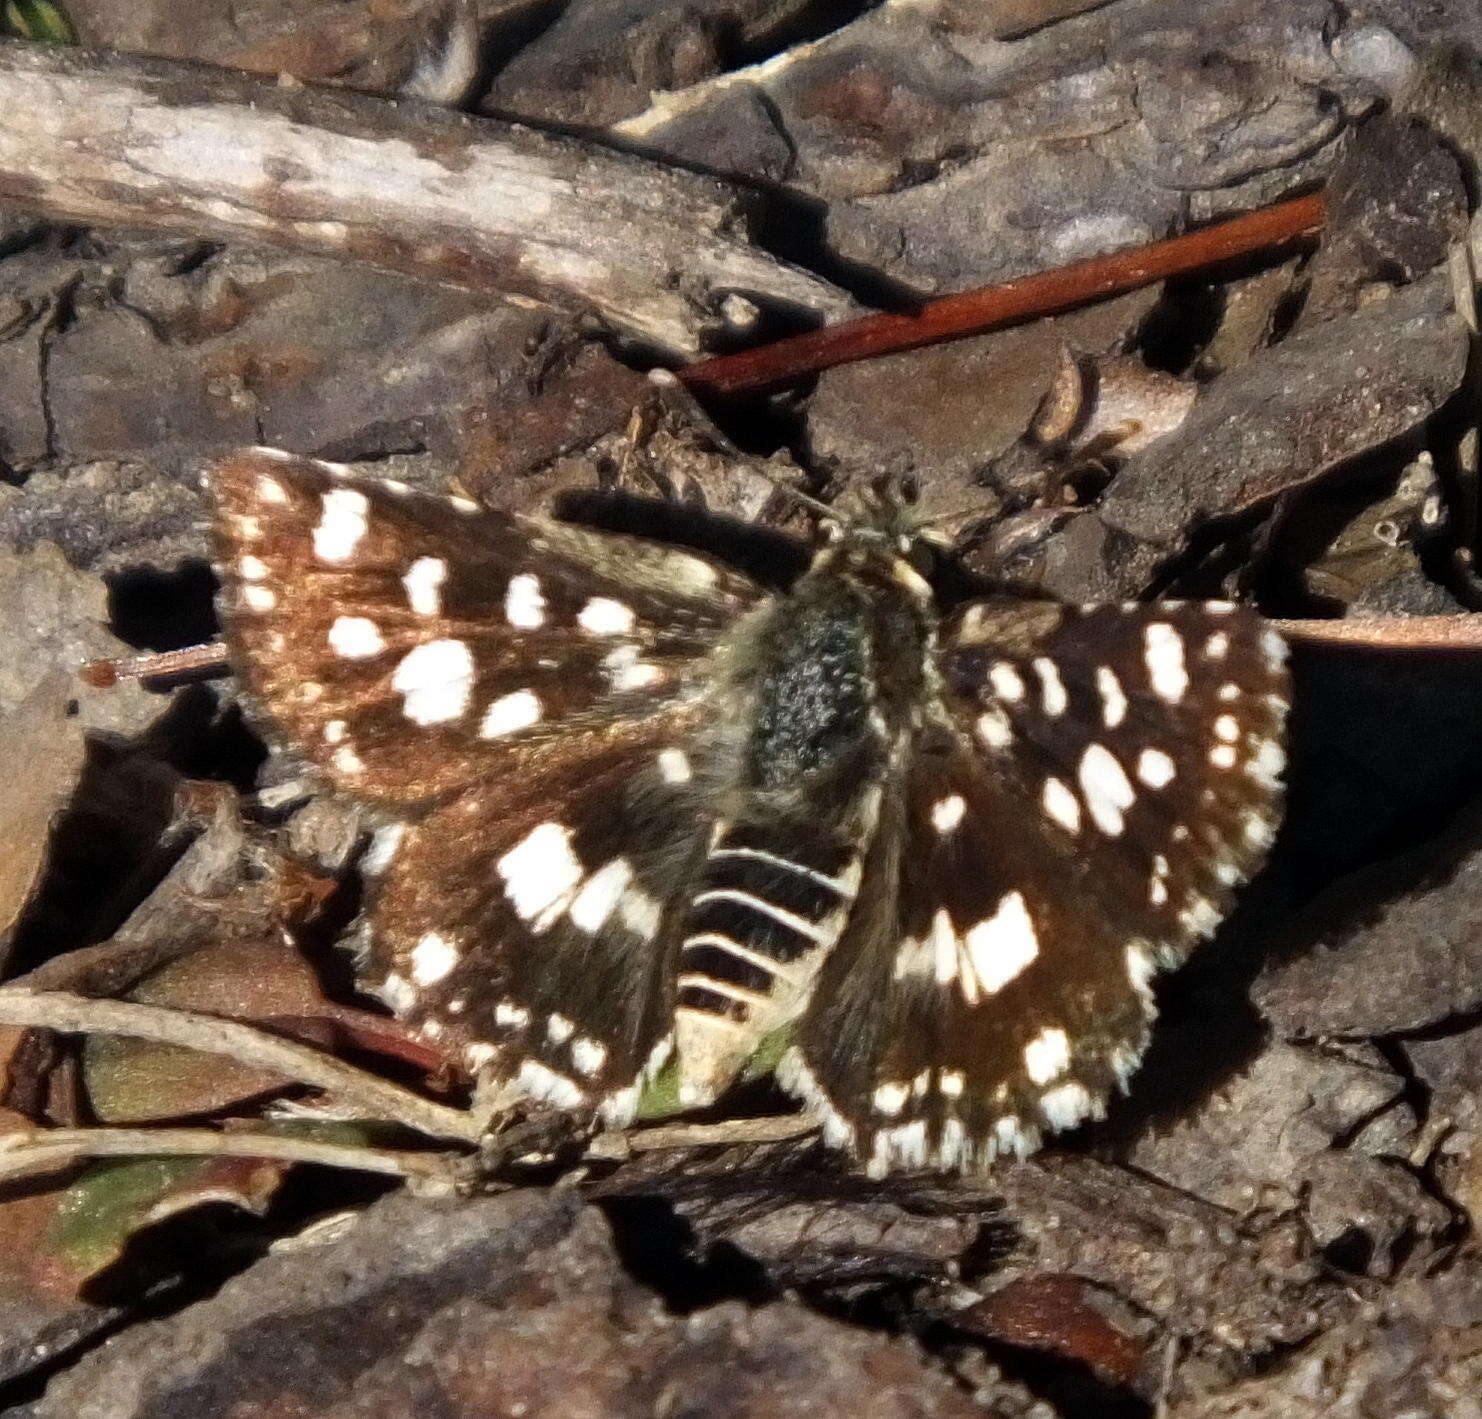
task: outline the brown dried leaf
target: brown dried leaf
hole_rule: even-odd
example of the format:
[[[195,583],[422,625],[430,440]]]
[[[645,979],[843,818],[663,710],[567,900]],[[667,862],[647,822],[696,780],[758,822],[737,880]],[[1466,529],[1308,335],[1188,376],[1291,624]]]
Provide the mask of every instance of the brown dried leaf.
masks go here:
[[[52,824],[76,784],[85,757],[82,721],[66,714],[73,686],[61,671],[53,671],[12,712],[0,714],[0,758],[17,769],[0,776],[0,916],[0,959],[45,863]]]
[[[218,1112],[281,1090],[287,1082],[275,1072],[175,1046],[109,1036],[92,1036],[83,1046],[83,1082],[93,1111],[100,1123],[115,1124],[154,1122]],[[311,1017],[321,1012],[325,1004],[316,977],[302,956],[288,945],[240,944],[206,946],[159,968],[127,993],[126,999],[258,1021],[282,1017]]]

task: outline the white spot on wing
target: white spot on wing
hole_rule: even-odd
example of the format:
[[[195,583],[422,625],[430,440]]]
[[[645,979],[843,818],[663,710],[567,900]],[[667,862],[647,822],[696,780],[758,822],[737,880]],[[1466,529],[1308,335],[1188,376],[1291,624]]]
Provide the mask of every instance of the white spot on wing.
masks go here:
[[[608,1049],[599,1042],[582,1036],[573,1042],[570,1052],[573,1063],[579,1072],[589,1077],[598,1073],[605,1063]]]
[[[1169,755],[1160,750],[1149,748],[1141,752],[1138,759],[1136,771],[1140,780],[1150,788],[1160,789],[1166,786],[1175,776],[1175,763]]]
[[[888,1117],[896,1117],[907,1102],[908,1090],[905,1085],[894,1082],[888,1082],[876,1087],[872,1097],[872,1102],[876,1112]]]
[[[401,660],[392,676],[392,687],[404,696],[404,714],[414,722],[425,725],[456,719],[465,712],[471,696],[473,680],[473,658],[466,644],[460,640],[442,639],[416,646]]]
[[[1102,832],[1109,836],[1118,836],[1124,828],[1123,812],[1136,800],[1134,790],[1119,762],[1103,745],[1092,744],[1084,752],[1078,766],[1078,778],[1091,818]]]
[[[529,1011],[509,1001],[501,1001],[495,1007],[494,1016],[496,1025],[508,1029],[522,1029],[528,1026],[530,1019]]]
[[[239,573],[244,580],[251,581],[258,581],[265,580],[270,572],[267,565],[262,559],[251,555],[244,555],[239,558],[238,567]]]
[[[426,986],[436,983],[450,972],[459,959],[459,953],[453,942],[436,932],[429,932],[422,935],[410,953],[412,979],[417,985]]]
[[[608,672],[613,690],[620,692],[641,689],[662,681],[665,673],[655,665],[640,661],[637,647],[629,645],[619,647],[604,657],[603,663]]]
[[[990,705],[980,715],[976,724],[976,732],[980,740],[989,748],[1002,749],[1008,746],[1013,736],[1011,724],[1005,713],[997,705]]]
[[[1285,752],[1279,742],[1271,738],[1265,738],[1260,741],[1250,762],[1246,768],[1246,773],[1264,786],[1273,789],[1277,786],[1286,761]]]
[[[622,896],[633,876],[632,866],[626,858],[619,857],[606,864],[587,879],[571,903],[568,914],[573,924],[589,934],[595,934],[605,923]]]
[[[481,739],[492,739],[516,732],[540,721],[544,709],[538,696],[527,688],[503,696],[493,701],[484,715],[479,731]]]
[[[380,986],[375,988],[375,992],[394,1012],[403,1013],[415,1003],[416,995],[410,982],[396,973],[389,973]]]
[[[1038,956],[1038,939],[1022,893],[1014,891],[1004,896],[993,916],[970,928],[965,934],[967,952],[981,991],[989,996],[1017,977]]]
[[[327,636],[328,644],[339,656],[349,659],[360,659],[376,655],[385,649],[385,641],[375,623],[363,616],[338,616],[330,626]]]
[[[990,668],[988,678],[993,691],[1000,699],[1012,703],[1018,702],[1024,697],[1025,687],[1022,679],[1013,666],[1007,662],[996,662]]]
[[[1070,1065],[1069,1041],[1065,1031],[1057,1027],[1046,1027],[1024,1047],[1025,1067],[1032,1081],[1038,1085],[1048,1084],[1063,1073]]]
[[[946,834],[954,830],[961,822],[965,814],[966,806],[964,798],[959,794],[953,794],[936,801],[931,810],[931,819],[933,826],[939,834]]]
[[[671,747],[660,751],[657,760],[660,774],[664,782],[671,784],[679,784],[691,781],[693,775],[689,758],[683,750]]]
[[[568,1018],[558,1013],[553,1013],[547,1018],[546,1027],[547,1040],[553,1044],[560,1045],[570,1038],[575,1033],[575,1023]]]
[[[1184,661],[1184,640],[1179,631],[1167,622],[1154,622],[1144,628],[1144,659],[1154,693],[1172,705],[1180,702],[1188,686],[1189,679]]]
[[[637,888],[631,888],[621,898],[618,905],[619,919],[626,928],[645,940],[652,940],[657,933],[662,919],[662,905],[656,898]]]
[[[949,914],[944,908],[939,908],[933,916],[930,943],[935,965],[935,978],[938,984],[945,985],[956,979],[958,966],[958,939]]]
[[[1224,714],[1217,717],[1213,726],[1215,737],[1227,743],[1236,743],[1240,736],[1240,729],[1238,721],[1234,715]]]
[[[1147,1001],[1151,996],[1151,982],[1157,968],[1155,955],[1144,942],[1133,942],[1126,947],[1125,959],[1129,982],[1137,993]]]
[[[375,830],[371,836],[370,844],[362,855],[358,864],[362,875],[376,876],[384,872],[394,858],[405,836],[407,825],[403,823],[392,823]]]
[[[1032,667],[1041,682],[1042,700],[1044,713],[1052,718],[1063,714],[1068,705],[1068,696],[1055,663],[1047,657],[1038,657],[1032,661]]]
[[[505,600],[505,617],[510,625],[523,629],[535,629],[544,624],[546,603],[542,593],[538,577],[528,573],[522,573],[513,577],[507,585]]]
[[[355,775],[363,772],[365,765],[358,755],[352,748],[343,745],[335,749],[331,757],[331,764],[338,771],[347,775]]]
[[[1081,819],[1080,803],[1071,789],[1058,778],[1051,777],[1046,780],[1042,795],[1042,806],[1049,817],[1073,835],[1079,832]]]
[[[546,929],[556,920],[561,905],[583,878],[583,869],[571,848],[569,830],[556,822],[546,822],[537,826],[496,861],[496,869],[505,886],[505,895],[517,915],[531,924],[537,933]]]
[[[267,587],[248,584],[241,589],[241,602],[251,610],[260,612],[273,609],[277,604],[277,595]]]
[[[289,500],[288,494],[282,483],[277,479],[268,475],[259,475],[256,484],[256,492],[259,499],[265,503],[286,504]]]
[[[1287,644],[1279,633],[1267,626],[1261,631],[1260,646],[1270,668],[1274,670],[1279,668],[1285,663],[1288,653]]]
[[[585,630],[596,635],[609,636],[630,634],[634,627],[637,618],[631,608],[620,602],[606,597],[593,597],[584,605],[577,618],[579,625]]]
[[[1046,1120],[1052,1128],[1059,1130],[1072,1128],[1096,1111],[1096,1106],[1085,1086],[1077,1082],[1067,1082],[1045,1092],[1040,1101],[1040,1108]]]
[[[423,616],[435,616],[441,613],[441,587],[447,576],[447,564],[441,557],[423,556],[416,559],[402,580],[412,609],[417,614]]]
[[[316,555],[324,562],[342,562],[350,557],[366,532],[368,501],[364,494],[354,489],[336,488],[322,495],[322,517],[313,534],[313,544]]]
[[[1096,672],[1096,684],[1102,699],[1103,721],[1107,728],[1114,728],[1121,724],[1126,717],[1128,702],[1119,680],[1113,671],[1107,666],[1099,666]]]
[[[521,1064],[517,1077],[518,1084],[530,1098],[547,1102],[557,1108],[568,1109],[577,1107],[585,1097],[583,1091],[571,1080],[559,1074],[537,1061],[526,1058]]]

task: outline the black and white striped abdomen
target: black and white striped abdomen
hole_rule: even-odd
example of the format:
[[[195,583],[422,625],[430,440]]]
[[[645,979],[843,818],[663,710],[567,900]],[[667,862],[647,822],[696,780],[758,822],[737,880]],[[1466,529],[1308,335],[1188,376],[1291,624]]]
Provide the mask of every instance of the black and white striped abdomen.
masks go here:
[[[858,887],[860,867],[857,849],[837,844],[780,845],[755,827],[721,825],[707,858],[701,882],[692,898],[681,947],[679,1005],[746,1021],[754,1016],[750,1006],[773,995],[778,982],[801,984],[810,973],[808,958],[835,943]]]

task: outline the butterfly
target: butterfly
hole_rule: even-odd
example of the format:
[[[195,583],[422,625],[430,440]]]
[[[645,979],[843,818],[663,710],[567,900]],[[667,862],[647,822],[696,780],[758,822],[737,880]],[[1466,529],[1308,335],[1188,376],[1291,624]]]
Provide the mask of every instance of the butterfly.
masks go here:
[[[820,1118],[825,1141],[852,1152],[874,1176],[901,1168],[980,1169],[1101,1113],[1137,1068],[1154,1014],[1152,979],[1211,933],[1268,850],[1279,818],[1288,684],[1282,639],[1252,612],[1225,601],[1073,606],[1008,597],[938,595],[926,545],[897,511],[828,522],[788,586],[770,588],[719,557],[645,537],[497,511],[262,448],[224,458],[209,471],[224,638],[252,721],[332,786],[383,816],[361,866],[369,885],[361,979],[406,1021],[522,1096],[622,1125],[662,1069],[687,1107],[715,1102],[764,1045],[785,1045],[776,1078]]]

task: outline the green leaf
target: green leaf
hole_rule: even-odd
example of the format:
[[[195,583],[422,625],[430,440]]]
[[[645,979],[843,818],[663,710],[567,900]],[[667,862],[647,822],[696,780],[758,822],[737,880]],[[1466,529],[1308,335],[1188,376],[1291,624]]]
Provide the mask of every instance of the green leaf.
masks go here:
[[[64,11],[49,0],[6,0],[4,14],[4,27],[10,34],[25,40],[72,45],[78,42],[76,32]]]
[[[48,1241],[80,1279],[94,1276],[118,1258],[132,1235],[145,1223],[160,1200],[184,1188],[207,1172],[216,1160],[186,1157],[125,1159],[92,1165],[84,1174],[67,1187],[60,1198]]]

